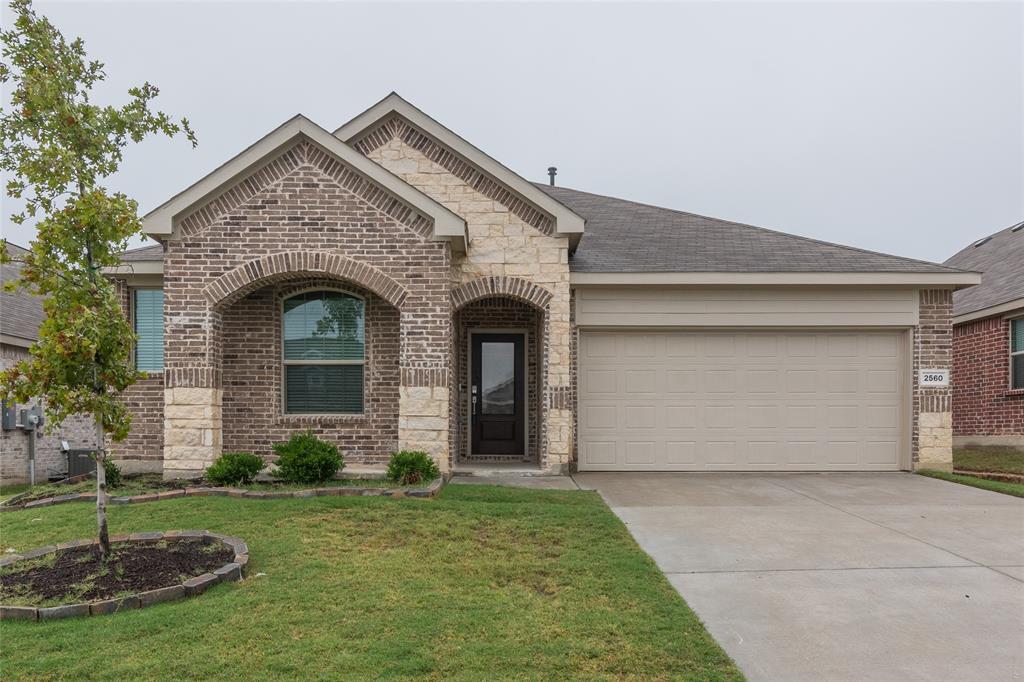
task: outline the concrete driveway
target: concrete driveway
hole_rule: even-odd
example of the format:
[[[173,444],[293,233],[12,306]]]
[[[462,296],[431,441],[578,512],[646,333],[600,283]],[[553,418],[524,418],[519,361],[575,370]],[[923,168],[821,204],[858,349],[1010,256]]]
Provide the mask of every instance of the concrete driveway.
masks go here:
[[[1015,680],[1024,678],[1024,500],[911,474],[669,474],[587,473],[574,476],[581,488],[598,490],[750,680]]]

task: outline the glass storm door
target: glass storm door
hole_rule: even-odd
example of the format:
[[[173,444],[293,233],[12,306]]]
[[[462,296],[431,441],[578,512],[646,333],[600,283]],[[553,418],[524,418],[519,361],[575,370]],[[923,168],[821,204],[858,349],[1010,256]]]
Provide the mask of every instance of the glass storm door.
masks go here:
[[[490,455],[499,454],[524,455],[525,406],[524,357],[524,334],[473,333],[472,337],[471,406],[471,452],[475,455]]]

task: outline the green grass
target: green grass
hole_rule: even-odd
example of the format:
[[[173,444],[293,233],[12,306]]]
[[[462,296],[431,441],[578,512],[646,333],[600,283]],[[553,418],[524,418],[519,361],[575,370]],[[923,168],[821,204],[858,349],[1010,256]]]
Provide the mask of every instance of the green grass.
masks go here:
[[[26,491],[32,487],[28,484],[11,484],[5,485],[0,489],[0,501],[2,501]]]
[[[709,680],[742,679],[738,671],[596,493],[451,485],[435,500],[328,497],[266,501],[225,498],[181,498],[143,505],[110,508],[111,533],[180,528],[204,528],[246,538],[252,553],[247,580],[221,586],[200,597],[109,616],[34,623],[0,621],[0,666],[6,679],[365,679],[564,679]],[[3,546],[23,549],[92,535],[94,518],[84,505],[65,505],[3,514]]]
[[[399,488],[401,484],[382,478],[369,479],[351,478],[341,478],[313,484],[305,483],[257,482],[236,486],[247,490],[277,492],[301,490],[328,487],[354,487]],[[176,483],[163,481],[160,474],[143,474],[124,478],[120,486],[108,488],[108,494],[115,497],[131,496],[168,491],[177,488],[212,484],[183,481]],[[24,486],[17,486],[19,493],[31,489],[31,494],[19,500],[19,503],[64,495],[96,492],[96,479],[88,479],[76,483],[68,484],[38,484],[34,487]],[[427,481],[410,487],[423,487],[429,485],[431,481]],[[18,493],[7,494],[8,488],[4,487],[4,499]]]
[[[1024,498],[1024,484],[989,480],[975,476],[956,474],[948,472],[924,469],[918,471],[919,474],[948,481],[962,484],[991,491]]]
[[[1009,447],[989,446],[985,447],[959,448],[954,450],[953,457],[954,468],[960,470],[1024,474],[1024,450]]]

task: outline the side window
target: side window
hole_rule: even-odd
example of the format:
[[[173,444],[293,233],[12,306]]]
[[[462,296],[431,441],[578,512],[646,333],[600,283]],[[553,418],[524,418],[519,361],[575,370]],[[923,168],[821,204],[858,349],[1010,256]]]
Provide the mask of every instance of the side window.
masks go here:
[[[363,300],[355,296],[333,291],[312,291],[289,297],[283,301],[283,318],[284,412],[294,414],[360,414],[364,409],[365,309]]]
[[[135,289],[133,299],[133,324],[137,338],[135,352],[135,360],[136,368],[141,371],[163,371],[163,291],[158,289]]]
[[[1010,350],[1010,385],[1012,389],[1024,389],[1024,318],[1010,320],[1011,333]]]

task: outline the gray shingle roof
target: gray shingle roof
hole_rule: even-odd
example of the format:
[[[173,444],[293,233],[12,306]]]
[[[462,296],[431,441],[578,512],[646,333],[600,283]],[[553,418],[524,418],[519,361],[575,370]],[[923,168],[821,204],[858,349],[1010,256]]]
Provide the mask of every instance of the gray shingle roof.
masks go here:
[[[954,315],[962,315],[1005,303],[1017,299],[1024,298],[1024,228],[1014,232],[1012,226],[994,234],[991,238],[976,246],[972,243],[947,260],[945,264],[949,266],[982,272],[982,284],[954,293]]]
[[[571,271],[582,272],[836,272],[947,273],[958,271],[937,264],[863,250],[752,226],[570,189],[534,183],[541,189],[586,219],[584,235],[570,263]]]
[[[127,250],[122,256],[122,262],[159,261],[163,260],[163,246],[160,244],[154,244]]]
[[[38,329],[44,318],[41,299],[28,293],[21,287],[12,292],[0,291],[0,333],[29,342],[38,340]],[[19,262],[0,265],[0,280],[4,283],[17,279],[21,269]],[[27,251],[23,248],[7,242],[8,254],[16,259]]]

